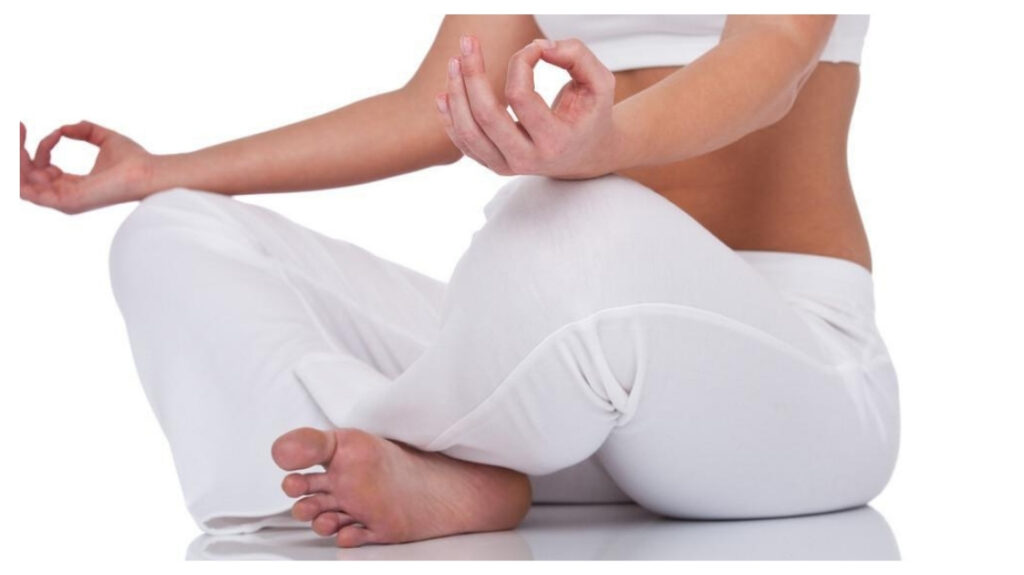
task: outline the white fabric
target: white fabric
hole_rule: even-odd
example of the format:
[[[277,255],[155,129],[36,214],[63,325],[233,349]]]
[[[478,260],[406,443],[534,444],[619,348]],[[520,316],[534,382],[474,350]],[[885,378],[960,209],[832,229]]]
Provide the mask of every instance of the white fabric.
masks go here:
[[[687,65],[718,44],[727,15],[663,15],[534,15],[535,20],[545,37],[556,40],[572,37],[582,40],[609,70],[616,71],[650,67]],[[868,15],[838,15],[829,39],[820,56],[819,61],[859,63],[869,20]]]
[[[277,436],[295,427],[355,427],[455,457],[518,469],[531,475],[537,501],[633,501],[675,518],[746,518],[810,513],[861,505],[881,491],[892,471],[900,438],[896,375],[873,321],[872,277],[866,269],[840,258],[776,252],[734,252],[672,203],[639,183],[614,175],[581,182],[522,175],[509,181],[485,208],[487,217],[446,285],[344,242],[313,232],[267,209],[214,193],[177,189],[148,196],[118,229],[111,250],[111,283],[126,322],[140,379],[169,441],[189,509],[204,531],[223,533],[294,524],[268,449]]]

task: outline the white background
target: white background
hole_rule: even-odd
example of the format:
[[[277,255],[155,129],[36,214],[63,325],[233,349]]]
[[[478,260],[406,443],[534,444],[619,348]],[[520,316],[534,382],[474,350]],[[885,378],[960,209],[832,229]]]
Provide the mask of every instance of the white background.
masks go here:
[[[109,288],[106,253],[115,228],[134,206],[125,204],[71,217],[20,201],[14,185],[14,130],[19,118],[29,127],[29,146],[58,125],[86,118],[124,132],[156,153],[185,151],[296,121],[401,85],[414,71],[431,43],[444,11],[479,11],[471,5],[423,6],[417,14],[376,3],[378,12],[354,13],[333,2],[226,5],[61,2],[4,7],[4,123],[9,145],[3,180],[11,184],[0,197],[0,425],[0,504],[5,555],[48,559],[178,561],[198,531],[185,510],[166,444],[138,383],[122,322]],[[883,4],[839,4],[832,9],[873,13],[863,56],[861,93],[853,121],[850,156],[853,180],[874,252],[878,322],[902,378],[903,442],[897,471],[886,491],[873,502],[895,532],[905,563],[1014,559],[1020,542],[1022,402],[1022,262],[1021,103],[1018,21],[977,1],[972,12],[896,10]],[[483,218],[480,209],[504,180],[465,159],[457,164],[341,190],[244,197],[330,235],[349,241],[444,280]],[[61,143],[54,161],[71,172],[87,172],[94,155],[86,144]],[[548,67],[539,72],[538,85],[549,100],[565,78]],[[632,8],[639,12],[680,11],[673,6],[647,3]],[[587,12],[621,12],[623,6],[587,4]],[[530,12],[532,7],[517,3],[504,12]],[[545,3],[547,11],[578,11]]]

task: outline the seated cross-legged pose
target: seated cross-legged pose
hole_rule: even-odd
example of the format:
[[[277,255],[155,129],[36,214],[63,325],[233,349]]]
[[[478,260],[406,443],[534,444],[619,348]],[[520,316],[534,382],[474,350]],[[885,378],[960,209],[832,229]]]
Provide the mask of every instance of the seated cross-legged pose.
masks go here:
[[[417,540],[457,533],[514,528],[533,502],[634,502],[673,518],[737,519],[817,513],[864,505],[885,487],[900,443],[897,377],[875,324],[870,253],[847,173],[846,140],[858,87],[865,16],[447,16],[417,74],[405,86],[292,125],[186,154],[156,156],[114,131],[83,121],[43,137],[33,158],[22,145],[22,198],[70,213],[141,199],[117,232],[110,253],[112,288],[125,320],[141,382],[170,445],[189,510],[204,531],[227,534],[301,523],[345,546]],[[299,225],[267,209],[237,200],[232,195],[341,187],[455,161],[466,155],[510,179],[484,208],[486,218],[446,284]],[[68,175],[50,163],[50,150],[64,136],[98,145],[97,163],[89,175]],[[550,106],[534,91],[533,68],[542,59],[572,76]]]

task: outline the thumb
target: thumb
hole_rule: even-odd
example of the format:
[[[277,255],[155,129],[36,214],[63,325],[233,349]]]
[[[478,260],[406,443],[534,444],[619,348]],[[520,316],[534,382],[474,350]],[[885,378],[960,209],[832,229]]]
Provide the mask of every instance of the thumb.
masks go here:
[[[72,139],[84,141],[100,147],[111,133],[108,129],[88,121],[83,120],[76,124],[67,125],[60,127],[60,133]]]

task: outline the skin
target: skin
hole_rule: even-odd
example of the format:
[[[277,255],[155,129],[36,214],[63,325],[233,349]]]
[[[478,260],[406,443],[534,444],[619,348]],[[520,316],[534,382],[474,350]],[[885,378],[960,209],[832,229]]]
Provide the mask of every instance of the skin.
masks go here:
[[[282,128],[184,154],[153,155],[124,135],[89,122],[63,126],[43,138],[33,156],[25,149],[26,129],[21,125],[21,198],[70,214],[142,198],[162,189],[186,187],[230,194],[282,192],[341,187],[453,162],[467,156],[503,175],[532,173],[571,179],[614,173],[633,179],[664,195],[733,249],[786,251],[844,258],[871,270],[870,250],[853,195],[846,160],[846,142],[859,82],[858,65],[817,61],[835,19],[830,16],[730,16],[718,46],[687,66],[609,72],[582,43],[571,39],[546,41],[530,15],[483,16],[447,16],[416,74],[402,87]],[[294,471],[321,464],[325,472],[287,474],[281,488],[297,500],[291,514],[343,547],[417,540],[465,532],[507,529],[516,526],[531,506],[529,478],[515,471],[456,460],[351,429],[321,431],[304,427],[284,435],[272,446],[272,457],[283,470]],[[96,163],[88,175],[66,174],[50,162],[50,152],[63,137],[86,141],[100,148]],[[533,91],[532,68],[541,60],[565,69],[571,77],[550,107]]]

